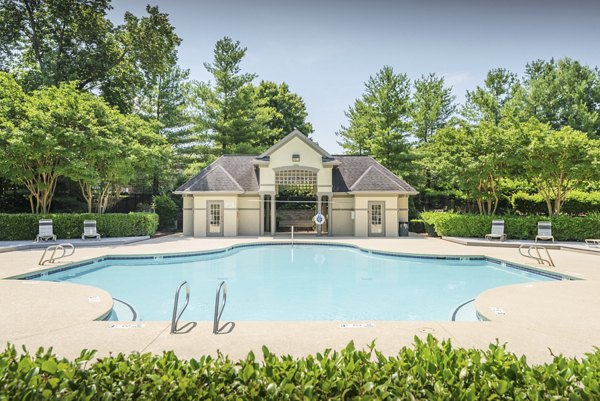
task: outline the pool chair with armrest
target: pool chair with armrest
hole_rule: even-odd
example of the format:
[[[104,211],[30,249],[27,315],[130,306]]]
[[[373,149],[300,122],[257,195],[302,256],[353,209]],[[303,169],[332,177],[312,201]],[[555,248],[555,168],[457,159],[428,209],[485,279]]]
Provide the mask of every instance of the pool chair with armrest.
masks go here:
[[[101,237],[101,236],[97,231],[96,221],[94,220],[85,220],[84,223],[84,231],[82,235],[82,240],[84,240],[88,237],[95,238],[100,241]]]
[[[539,221],[538,224],[538,233],[535,238],[535,242],[539,240],[552,240],[553,244],[555,241],[554,237],[552,234],[551,222],[549,221]]]
[[[596,247],[600,247],[600,239],[585,239],[585,243],[586,243],[588,247],[592,247],[592,246]]]
[[[485,239],[487,240],[498,239],[501,241],[505,241],[507,237],[507,236],[504,232],[504,221],[502,220],[493,220],[492,223],[491,233],[485,235]]]
[[[35,240],[37,242],[50,240],[57,241],[57,236],[53,234],[53,221],[50,219],[43,219],[39,221],[39,228],[38,233]]]

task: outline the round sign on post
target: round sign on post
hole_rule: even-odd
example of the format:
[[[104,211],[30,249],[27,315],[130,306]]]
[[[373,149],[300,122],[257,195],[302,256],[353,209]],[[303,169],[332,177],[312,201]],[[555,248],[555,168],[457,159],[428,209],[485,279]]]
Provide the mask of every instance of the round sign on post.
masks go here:
[[[315,215],[313,219],[314,221],[317,225],[321,225],[324,224],[325,220],[325,218],[323,214],[319,213]]]

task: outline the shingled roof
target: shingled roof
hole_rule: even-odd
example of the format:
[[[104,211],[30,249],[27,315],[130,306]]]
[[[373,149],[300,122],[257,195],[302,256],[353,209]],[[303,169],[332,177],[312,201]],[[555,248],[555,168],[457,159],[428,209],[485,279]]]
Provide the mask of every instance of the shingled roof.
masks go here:
[[[224,155],[201,171],[194,177],[177,189],[175,193],[181,194],[197,192],[231,192],[235,193],[252,192],[259,192],[259,176],[258,169],[252,163],[257,159],[258,155]],[[369,156],[356,156],[340,155],[331,157],[340,162],[338,166],[333,167],[332,175],[333,185],[333,192],[399,192],[414,195],[418,192],[404,181]]]

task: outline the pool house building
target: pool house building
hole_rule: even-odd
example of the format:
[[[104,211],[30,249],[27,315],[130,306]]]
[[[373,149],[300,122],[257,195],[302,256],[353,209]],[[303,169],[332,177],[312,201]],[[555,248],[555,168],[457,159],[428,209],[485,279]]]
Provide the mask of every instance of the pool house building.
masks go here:
[[[297,129],[260,155],[223,155],[177,189],[175,193],[183,196],[183,235],[198,237],[215,236],[248,236],[273,235],[291,230],[330,236],[379,236],[394,237],[401,234],[400,223],[408,223],[408,197],[417,193],[414,188],[369,156],[331,155]]]

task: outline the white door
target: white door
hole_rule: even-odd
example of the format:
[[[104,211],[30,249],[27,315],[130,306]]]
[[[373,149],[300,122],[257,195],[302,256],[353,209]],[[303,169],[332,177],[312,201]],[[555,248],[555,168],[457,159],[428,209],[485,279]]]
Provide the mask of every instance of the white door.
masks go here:
[[[384,222],[384,202],[368,202],[368,207],[369,211],[368,215],[369,223],[369,236],[383,236],[385,227]]]
[[[207,204],[207,236],[223,236],[223,201],[208,201]]]

